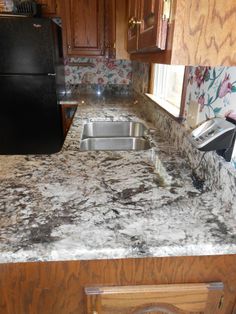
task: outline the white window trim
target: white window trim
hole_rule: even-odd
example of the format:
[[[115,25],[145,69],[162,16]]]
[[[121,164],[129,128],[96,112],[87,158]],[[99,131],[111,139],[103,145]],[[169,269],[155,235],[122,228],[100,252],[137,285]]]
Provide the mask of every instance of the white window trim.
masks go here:
[[[182,85],[180,105],[178,106],[168,101],[163,98],[164,95],[160,95],[163,97],[159,97],[158,94],[165,92],[165,88],[164,88],[163,84],[165,84],[166,75],[167,75],[166,71],[163,71],[163,78],[159,81],[161,81],[161,85],[154,83],[157,82],[158,72],[155,68],[155,64],[153,64],[152,67],[151,83],[152,87],[151,88],[150,93],[146,93],[146,96],[150,98],[153,101],[176,118],[179,118],[182,113],[181,107],[182,105],[182,94],[184,86],[184,74],[183,77],[183,85]],[[159,65],[159,70],[165,65]]]
[[[180,109],[178,108],[174,105],[168,102],[157,96],[152,94],[146,93],[146,97],[147,95],[149,98],[155,102],[161,107],[166,110],[175,117],[178,118],[180,115]]]

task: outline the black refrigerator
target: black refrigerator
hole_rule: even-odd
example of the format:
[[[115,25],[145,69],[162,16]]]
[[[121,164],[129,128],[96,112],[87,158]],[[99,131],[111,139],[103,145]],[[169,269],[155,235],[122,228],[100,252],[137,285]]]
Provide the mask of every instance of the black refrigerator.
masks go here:
[[[61,28],[49,19],[45,18],[13,17],[0,17],[0,154],[50,154],[60,151],[64,140],[62,126],[61,114],[59,102],[64,93],[65,85],[62,46]]]

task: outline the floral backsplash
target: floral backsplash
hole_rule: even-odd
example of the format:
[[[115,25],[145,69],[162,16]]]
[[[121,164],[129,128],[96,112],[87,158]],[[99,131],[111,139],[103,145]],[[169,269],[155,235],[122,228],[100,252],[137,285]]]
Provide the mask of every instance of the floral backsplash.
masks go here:
[[[127,60],[112,60],[101,57],[94,58],[82,57],[80,58],[75,58],[65,59],[65,67],[66,83],[67,85],[90,84],[98,84],[102,85],[111,84],[117,84],[130,85],[132,76],[132,71],[131,62]]]
[[[236,120],[236,67],[202,67],[190,67],[189,81],[187,89],[186,101],[187,109],[189,104],[192,100],[196,102],[199,106],[199,113],[198,124],[204,121],[208,118],[219,117],[223,117],[228,115],[232,118]],[[231,162],[236,169],[236,143],[234,149]]]
[[[227,115],[231,111],[236,111],[236,67],[217,67],[213,68],[209,67],[202,67],[190,67],[189,81],[188,85],[186,99],[188,105],[191,100],[195,101],[199,104],[200,108],[199,121],[197,122],[201,122],[209,118],[219,116],[223,116]]]

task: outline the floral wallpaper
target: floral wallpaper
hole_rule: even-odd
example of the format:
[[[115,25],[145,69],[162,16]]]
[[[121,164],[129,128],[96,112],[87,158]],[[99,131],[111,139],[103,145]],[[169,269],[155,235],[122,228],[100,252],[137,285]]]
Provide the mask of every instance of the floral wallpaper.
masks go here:
[[[200,106],[200,113],[198,122],[202,122],[208,118],[219,116],[223,116],[227,115],[231,111],[236,111],[236,67],[217,67],[213,68],[209,67],[202,67],[190,67],[189,82],[188,81],[187,95],[186,99],[188,105],[191,100],[196,101]]]
[[[67,85],[90,84],[98,84],[102,85],[111,84],[121,84],[130,85],[132,76],[132,71],[131,62],[127,60],[114,60],[108,59],[101,57],[92,58],[84,57],[79,58],[73,58],[65,59],[65,67],[66,83]]]
[[[190,101],[195,101],[199,106],[200,110],[199,114],[198,123],[202,122],[209,118],[217,117],[221,117],[228,116],[236,120],[236,67],[190,67],[190,70],[188,84],[186,98],[186,108],[187,112]],[[235,146],[232,159],[232,163],[236,169],[236,144]]]

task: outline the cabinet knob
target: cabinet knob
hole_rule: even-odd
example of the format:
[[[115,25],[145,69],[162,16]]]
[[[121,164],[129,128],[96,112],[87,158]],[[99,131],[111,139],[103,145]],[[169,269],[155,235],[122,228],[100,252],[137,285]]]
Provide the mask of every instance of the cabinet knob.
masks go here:
[[[71,45],[68,45],[68,49],[71,49]]]
[[[128,27],[132,29],[133,28],[136,26],[141,24],[143,22],[141,21],[140,21],[136,18],[135,17],[131,17],[129,20],[128,25]]]

